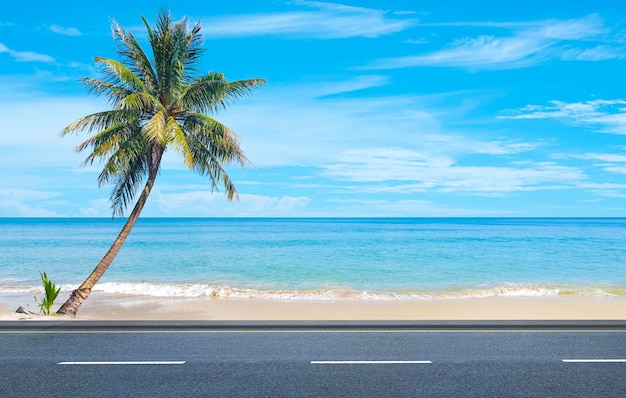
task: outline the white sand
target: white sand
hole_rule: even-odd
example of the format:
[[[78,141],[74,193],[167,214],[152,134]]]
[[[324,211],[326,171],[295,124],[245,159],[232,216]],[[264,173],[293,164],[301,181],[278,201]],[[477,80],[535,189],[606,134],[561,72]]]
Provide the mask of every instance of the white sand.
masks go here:
[[[19,305],[33,312],[39,312],[32,295],[0,295],[0,320],[34,319],[39,320],[51,319],[94,320],[626,320],[626,297],[592,297],[570,296],[544,297],[503,297],[398,301],[337,300],[333,301],[286,301],[258,299],[186,298],[120,297],[94,293],[81,307],[76,318],[33,316],[14,313]],[[59,297],[53,310],[57,309],[67,296]]]

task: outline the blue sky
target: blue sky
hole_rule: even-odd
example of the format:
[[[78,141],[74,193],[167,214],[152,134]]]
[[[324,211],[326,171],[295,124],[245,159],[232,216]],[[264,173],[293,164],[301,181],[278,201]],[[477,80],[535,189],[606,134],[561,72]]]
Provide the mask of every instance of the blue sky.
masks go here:
[[[615,1],[574,2],[568,1],[481,2],[449,1],[178,1],[167,4],[176,20],[187,16],[191,22],[202,21],[205,42],[204,70],[222,71],[230,80],[263,77],[269,84],[216,116],[241,136],[243,149],[255,168],[228,168],[240,192],[240,202],[228,202],[222,193],[211,193],[209,182],[187,170],[174,153],[168,153],[143,217],[300,217],[405,216],[425,217],[460,216],[516,217],[545,216],[626,216],[626,17],[626,3]],[[84,136],[59,138],[58,131],[78,117],[108,108],[107,100],[88,95],[78,82],[80,77],[97,76],[93,56],[115,57],[115,45],[110,32],[110,17],[145,41],[140,15],[153,22],[161,4],[143,1],[111,1],[84,5],[83,1],[7,3],[0,15],[0,217],[111,217],[108,201],[110,187],[97,188],[98,167],[79,168],[84,156],[71,150]]]

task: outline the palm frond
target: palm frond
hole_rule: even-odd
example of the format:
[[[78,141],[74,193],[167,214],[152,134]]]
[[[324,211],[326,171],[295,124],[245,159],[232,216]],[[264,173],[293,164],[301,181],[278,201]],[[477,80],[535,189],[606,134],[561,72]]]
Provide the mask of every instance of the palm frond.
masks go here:
[[[203,54],[205,50],[202,46],[203,42],[203,38],[200,32],[201,30],[201,24],[197,21],[193,26],[186,38],[184,48],[180,51],[184,58],[185,69],[186,73],[185,78],[188,79],[197,72],[197,64],[199,64],[201,55]]]
[[[114,84],[119,84],[133,92],[139,91],[144,92],[148,91],[143,81],[129,68],[121,62],[106,58],[96,57],[95,61],[100,67],[101,72],[106,80]]]
[[[113,181],[114,185],[111,196],[111,205],[115,215],[123,215],[123,211],[132,201],[138,189],[146,178],[148,166],[147,161],[149,148],[141,138],[137,138],[139,134],[134,134],[132,139],[127,140],[123,142],[114,154],[110,156],[98,178],[98,182],[100,186]]]
[[[111,205],[114,215],[122,216],[126,208],[132,203],[135,196],[147,176],[147,169],[144,160],[141,156],[136,156],[128,159],[124,172],[117,173],[111,197]]]
[[[133,92],[129,89],[107,81],[91,78],[84,78],[80,80],[87,89],[88,89],[89,93],[96,95],[106,95],[109,99],[112,104],[115,104]]]
[[[209,116],[201,113],[193,113],[189,112],[183,123],[183,128],[189,133],[188,136],[193,136],[207,147],[210,147],[216,159],[225,163],[236,163],[243,167],[250,162],[245,156],[240,146],[240,137],[233,131],[224,124]]]
[[[118,43],[117,52],[125,63],[132,66],[131,68],[147,86],[152,90],[157,86],[157,78],[151,62],[146,54],[135,38],[132,33],[127,33],[120,26],[115,19],[112,19],[112,30],[114,38]]]
[[[195,23],[189,31],[187,19],[184,19],[174,24],[174,34],[177,45],[175,53],[175,58],[172,66],[177,65],[175,69],[179,72],[176,77],[178,82],[186,84],[191,80],[193,76],[197,71],[197,67],[201,56],[204,52],[202,35],[200,34],[201,26],[199,22]]]
[[[251,79],[228,82],[221,73],[211,72],[194,80],[194,82],[188,85],[185,91],[181,93],[177,106],[183,109],[188,109],[202,113],[213,113],[226,108],[233,101],[243,96],[251,94],[252,90],[263,85],[266,81],[263,79]]]
[[[189,139],[190,148],[193,154],[195,161],[193,170],[203,176],[209,177],[211,184],[212,191],[219,191],[219,182],[221,181],[224,187],[224,191],[229,201],[234,198],[238,198],[238,191],[220,161],[220,154],[216,153],[215,148],[207,145],[196,136],[194,136]]]
[[[161,109],[151,116],[149,120],[142,126],[142,134],[145,140],[149,142],[155,142],[159,143],[163,145],[167,145],[167,132],[166,128],[167,122],[168,117],[166,112]]]
[[[117,103],[117,107],[121,109],[129,110],[134,111],[141,114],[150,114],[157,110],[161,110],[162,106],[159,100],[152,95],[148,93],[144,92],[136,92],[128,95],[121,99]]]
[[[122,142],[128,139],[128,135],[132,134],[133,129],[133,125],[128,123],[122,123],[104,130],[90,137],[74,148],[77,153],[81,152],[91,146],[92,151],[83,162],[80,166],[85,166],[89,164],[93,164],[94,160],[98,158],[104,158],[117,150]]]
[[[60,136],[64,136],[69,134],[82,132],[85,131],[90,133],[96,131],[102,131],[122,123],[128,123],[137,120],[139,116],[136,111],[120,109],[122,110],[113,110],[100,112],[83,117],[78,119],[67,126],[60,132]]]
[[[128,158],[139,156],[146,156],[145,144],[142,142],[141,137],[137,137],[138,134],[130,134],[131,138],[121,141],[114,149],[106,159],[103,169],[98,178],[99,186],[102,186],[114,180],[118,174],[126,172],[127,166]]]
[[[168,143],[174,147],[182,158],[186,166],[191,169],[194,167],[196,161],[190,148],[187,136],[182,128],[174,117],[169,117],[167,121]]]
[[[171,101],[172,76],[176,75],[177,71],[173,69],[172,61],[175,57],[176,44],[172,34],[172,21],[170,13],[163,10],[158,15],[155,24],[155,29],[150,29],[149,34],[154,60],[154,68],[156,72],[157,84],[161,102],[167,107]],[[174,68],[178,69],[175,64]]]
[[[192,113],[185,119],[183,127],[187,133],[187,141],[195,162],[192,169],[199,174],[210,178],[212,189],[218,191],[218,183],[222,181],[227,198],[231,200],[238,196],[237,189],[222,165],[230,163],[236,163],[243,167],[249,163],[239,145],[240,139],[233,131],[218,121],[204,114]]]

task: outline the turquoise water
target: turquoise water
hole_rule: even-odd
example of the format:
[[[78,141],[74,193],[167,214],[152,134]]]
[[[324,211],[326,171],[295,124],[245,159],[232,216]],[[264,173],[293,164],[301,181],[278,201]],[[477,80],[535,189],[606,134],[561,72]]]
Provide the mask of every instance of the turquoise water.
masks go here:
[[[282,299],[404,299],[446,297],[474,297],[500,295],[536,296],[541,295],[626,295],[626,219],[512,219],[450,218],[432,219],[394,218],[390,219],[140,219],[115,261],[94,290],[115,294],[164,296],[268,297]],[[66,290],[74,289],[92,270],[120,230],[123,220],[97,219],[0,219],[0,292],[40,292],[39,269]]]

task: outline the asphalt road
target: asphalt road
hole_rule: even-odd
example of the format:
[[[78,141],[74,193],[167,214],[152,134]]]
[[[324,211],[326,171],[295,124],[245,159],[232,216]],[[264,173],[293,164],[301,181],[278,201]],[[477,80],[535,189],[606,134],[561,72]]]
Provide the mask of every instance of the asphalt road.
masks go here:
[[[0,322],[0,397],[398,397],[626,397],[626,322],[397,322],[375,323],[341,322],[330,323],[298,322],[248,323],[190,322],[146,323],[64,321],[60,322]]]

